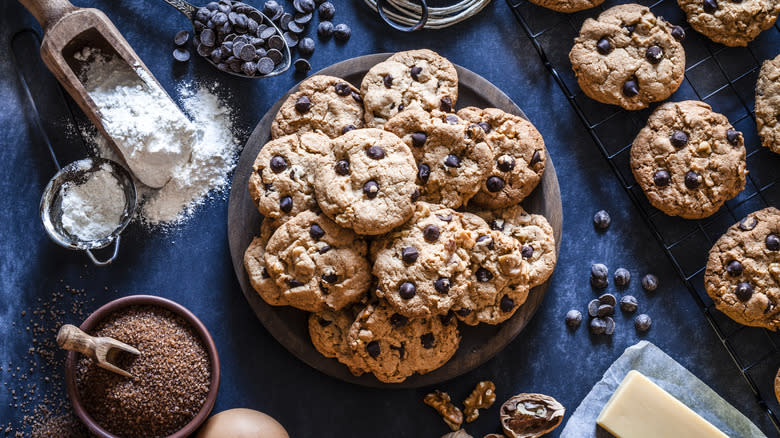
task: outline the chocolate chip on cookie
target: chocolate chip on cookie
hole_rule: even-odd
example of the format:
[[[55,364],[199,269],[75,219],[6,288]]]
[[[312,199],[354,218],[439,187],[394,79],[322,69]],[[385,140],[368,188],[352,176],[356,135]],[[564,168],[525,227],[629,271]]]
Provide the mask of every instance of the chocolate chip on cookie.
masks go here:
[[[357,315],[365,306],[350,306],[338,311],[327,309],[317,313],[313,313],[309,316],[308,323],[309,334],[313,345],[323,356],[336,359],[347,366],[354,375],[358,376],[369,371],[362,357],[353,350],[348,341],[349,331]]]
[[[276,227],[269,218],[262,222],[259,236],[255,237],[245,252],[243,262],[251,285],[264,301],[270,305],[277,306],[281,306],[289,304],[283,294],[283,290],[279,288],[266,270],[265,255],[265,249],[268,242]]]

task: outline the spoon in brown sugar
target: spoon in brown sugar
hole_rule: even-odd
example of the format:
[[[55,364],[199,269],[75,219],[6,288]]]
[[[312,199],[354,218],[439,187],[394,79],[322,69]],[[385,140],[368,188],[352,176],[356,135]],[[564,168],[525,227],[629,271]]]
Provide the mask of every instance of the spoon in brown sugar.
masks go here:
[[[59,346],[64,349],[81,353],[93,359],[100,367],[126,377],[133,377],[130,373],[118,367],[112,363],[119,352],[124,352],[136,355],[140,355],[140,351],[133,347],[109,337],[94,337],[89,335],[74,325],[66,324],[59,329],[56,340]]]

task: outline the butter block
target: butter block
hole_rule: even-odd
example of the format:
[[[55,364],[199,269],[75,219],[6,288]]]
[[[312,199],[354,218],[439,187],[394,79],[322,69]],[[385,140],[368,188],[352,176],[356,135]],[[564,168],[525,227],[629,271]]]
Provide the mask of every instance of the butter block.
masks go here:
[[[602,410],[596,423],[619,438],[667,438],[674,437],[697,438],[729,438],[725,434],[678,400],[637,371],[633,370],[628,373]]]

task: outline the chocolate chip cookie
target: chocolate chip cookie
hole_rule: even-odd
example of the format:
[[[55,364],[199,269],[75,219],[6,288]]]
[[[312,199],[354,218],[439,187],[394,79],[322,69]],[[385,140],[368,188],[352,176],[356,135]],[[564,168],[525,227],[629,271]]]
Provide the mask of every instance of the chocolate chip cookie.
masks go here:
[[[780,402],[780,369],[778,369],[778,371],[775,377],[774,382],[774,391],[776,399]]]
[[[672,25],[654,15],[647,7],[636,4],[624,4],[607,9],[596,19],[586,19],[569,55],[569,57],[580,87],[588,96],[602,103],[618,105],[629,110],[645,109],[650,103],[664,100],[677,90],[683,79],[685,67],[685,53],[680,41],[684,36],[683,28]]]
[[[368,128],[351,131],[333,140],[329,153],[320,159],[314,184],[318,202],[323,212],[341,226],[351,228],[357,233],[374,235],[387,232],[409,219],[414,211],[414,201],[417,197],[417,187],[415,183],[416,168],[411,151],[396,135],[379,129]]]
[[[415,373],[424,374],[440,367],[452,357],[457,350],[461,338],[456,324],[444,324],[439,317],[409,318],[399,313],[385,301],[370,305],[360,313],[351,328],[348,337],[350,345],[378,380],[388,383],[399,383]]]
[[[361,86],[361,93],[364,102],[366,126],[380,128],[395,114],[406,109],[418,108],[429,111],[437,109],[450,113],[454,108],[458,95],[458,75],[454,67],[447,59],[428,49],[422,49],[396,53],[386,60],[372,67],[364,77]]]
[[[769,207],[750,214],[728,229],[726,233],[720,237],[710,251],[704,279],[706,290],[718,309],[737,322],[745,325],[761,327],[776,331],[780,326],[780,210]]]
[[[349,331],[358,314],[366,306],[350,306],[338,311],[327,309],[317,313],[310,314],[308,321],[308,327],[312,344],[323,356],[336,359],[348,367],[353,375],[359,376],[369,371],[361,356],[352,349],[348,342]]]
[[[772,60],[765,61],[762,65],[756,87],[755,112],[758,132],[763,145],[776,153],[780,153],[780,54]]]
[[[555,239],[553,230],[546,218],[541,215],[527,213],[520,205],[504,209],[488,211],[477,211],[476,213],[488,223],[490,229],[499,231],[517,240],[521,247],[521,254],[523,259],[528,265],[528,282],[531,288],[540,285],[548,279],[554,270],[557,259]]]
[[[490,166],[492,155],[491,147],[486,143],[484,131],[475,124],[470,125],[454,114],[437,111],[430,113],[420,109],[404,111],[391,118],[385,125],[385,129],[398,135],[410,148],[417,163],[417,181],[421,195],[420,200],[432,203],[436,203],[455,209],[465,203],[475,195],[483,184]]]
[[[650,115],[646,126],[639,132],[631,148],[631,165],[634,176],[652,205],[670,216],[679,216],[689,219],[705,218],[713,214],[728,200],[734,197],[744,188],[746,180],[746,153],[742,134],[735,130],[724,115],[713,112],[710,106],[701,101],[665,102]]]
[[[780,3],[775,0],[678,0],[679,5],[687,15],[687,20],[694,29],[716,42],[729,46],[745,46],[763,31],[771,27],[775,22],[780,11]]]
[[[592,8],[602,4],[605,0],[528,0],[532,3],[559,12],[570,13]]]
[[[444,314],[461,300],[467,291],[470,261],[469,251],[474,243],[473,236],[464,227],[463,215],[440,205],[418,202],[414,215],[406,224],[372,243],[371,250],[374,263],[373,272],[378,282],[377,295],[384,298],[401,314],[411,317],[421,317],[438,314]]]
[[[489,208],[502,208],[517,204],[533,191],[541,179],[546,164],[546,150],[542,136],[528,120],[495,108],[479,109],[472,106],[460,110],[457,114],[472,126],[476,125],[485,132],[487,142],[492,148],[491,168],[473,201],[478,205]]]
[[[371,281],[368,262],[366,258],[367,244],[362,238],[350,230],[340,227],[324,215],[308,211],[304,211],[285,223],[273,233],[267,245],[265,255],[266,269],[283,293],[284,298],[291,306],[307,311],[316,312],[327,308],[339,310],[363,297]]]
[[[337,137],[350,130],[363,127],[363,102],[358,90],[346,81],[340,78],[322,75],[315,75],[301,82],[297,91],[289,96],[282,105],[273,122],[271,129],[272,137],[276,138],[291,134],[302,134],[306,132],[319,132],[331,138]]]
[[[250,283],[254,289],[267,304],[274,306],[284,306],[289,304],[286,300],[281,290],[276,284],[267,271],[265,267],[265,249],[268,241],[276,228],[272,224],[271,220],[264,220],[261,226],[260,235],[254,238],[244,255],[244,266],[249,278]]]
[[[299,136],[294,134],[272,140],[265,144],[259,152],[253,165],[253,172],[249,179],[249,188],[250,194],[259,211],[267,218],[278,219],[287,219],[303,211],[317,208],[314,192],[313,182],[317,160],[328,148],[329,139],[324,135],[313,133],[306,133]]]

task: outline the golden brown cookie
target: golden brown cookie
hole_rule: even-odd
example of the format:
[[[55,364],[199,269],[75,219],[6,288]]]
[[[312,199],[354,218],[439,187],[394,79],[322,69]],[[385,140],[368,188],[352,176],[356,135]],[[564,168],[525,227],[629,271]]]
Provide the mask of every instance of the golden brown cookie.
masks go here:
[[[532,3],[559,12],[570,13],[584,10],[592,8],[602,4],[605,0],[528,0]]]
[[[327,309],[317,313],[310,314],[308,321],[308,327],[312,344],[323,356],[336,359],[347,366],[352,374],[358,376],[369,370],[361,357],[351,347],[348,342],[349,331],[357,316],[366,306],[350,306],[338,311]]]
[[[687,14],[687,20],[694,29],[716,42],[729,46],[745,46],[763,31],[771,27],[775,22],[780,11],[780,3],[776,0],[678,0],[679,7]]]
[[[780,153],[780,54],[773,59],[765,61],[762,65],[756,87],[755,111],[757,128],[763,145],[768,148],[773,152]]]
[[[277,306],[282,306],[290,304],[286,300],[282,292],[268,273],[265,266],[265,249],[268,242],[276,227],[272,225],[272,220],[264,220],[261,226],[260,235],[254,238],[245,252],[244,257],[244,265],[251,285],[264,301],[270,305]]]

